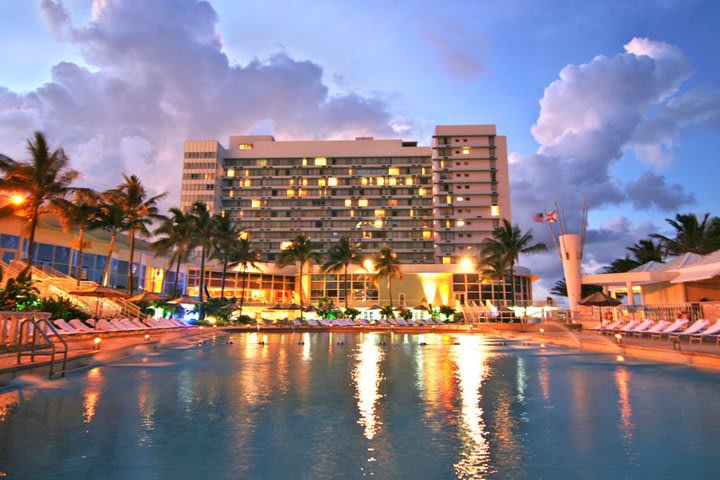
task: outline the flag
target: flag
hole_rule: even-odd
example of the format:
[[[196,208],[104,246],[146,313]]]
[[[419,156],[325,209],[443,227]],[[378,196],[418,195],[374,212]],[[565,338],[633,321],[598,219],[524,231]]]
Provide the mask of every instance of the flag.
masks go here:
[[[557,222],[558,220],[557,212],[554,210],[549,212],[545,215],[546,222]]]
[[[545,221],[545,217],[543,213],[542,212],[538,212],[533,215],[533,218],[535,222],[539,222],[541,223]]]

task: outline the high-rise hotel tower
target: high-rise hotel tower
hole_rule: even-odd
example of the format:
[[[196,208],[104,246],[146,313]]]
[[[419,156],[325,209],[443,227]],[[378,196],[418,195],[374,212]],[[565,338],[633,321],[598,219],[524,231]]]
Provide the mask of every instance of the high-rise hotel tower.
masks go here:
[[[490,234],[501,218],[511,219],[506,138],[496,135],[495,125],[437,125],[431,147],[417,146],[417,142],[359,137],[354,140],[328,141],[277,141],[270,135],[230,136],[227,150],[216,141],[185,141],[181,205],[185,210],[198,201],[206,203],[211,209],[235,219],[269,261],[273,261],[282,247],[299,233],[306,233],[325,249],[342,236],[361,242],[370,254],[389,244],[403,263],[458,263],[463,257],[475,257],[480,243]]]

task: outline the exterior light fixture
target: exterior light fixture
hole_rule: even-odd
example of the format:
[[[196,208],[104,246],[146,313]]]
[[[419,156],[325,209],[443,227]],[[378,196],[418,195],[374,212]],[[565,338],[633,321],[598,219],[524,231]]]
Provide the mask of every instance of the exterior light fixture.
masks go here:
[[[10,202],[14,205],[20,205],[24,203],[26,199],[23,195],[17,194],[13,194],[10,198]]]
[[[540,334],[544,334],[544,328],[540,328],[539,330]]]
[[[149,334],[145,334],[144,338],[146,342],[149,341],[150,337],[150,335]]]
[[[622,338],[623,338],[622,334],[618,333],[617,333],[613,336],[615,337],[618,344],[621,344],[622,342]]]
[[[100,344],[102,340],[102,338],[100,337],[95,337],[93,340],[93,350],[97,351],[98,350],[100,349]]]

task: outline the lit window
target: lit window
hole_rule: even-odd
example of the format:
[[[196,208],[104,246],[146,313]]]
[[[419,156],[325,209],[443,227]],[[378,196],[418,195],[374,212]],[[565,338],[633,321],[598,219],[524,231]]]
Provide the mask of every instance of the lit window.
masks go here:
[[[327,158],[323,157],[316,157],[314,160],[314,165],[317,166],[327,166]]]
[[[254,148],[254,145],[252,144],[244,143],[238,145],[239,150],[249,150]]]
[[[235,177],[235,170],[232,168],[231,168],[227,170],[227,177]]]
[[[234,190],[230,190],[229,193],[229,197],[232,198],[235,196],[235,192]]]
[[[249,233],[246,231],[242,231],[238,236],[238,238],[243,239],[247,239],[249,237]]]
[[[309,182],[308,179],[303,179],[302,184],[303,186],[307,186]]]
[[[256,166],[260,166],[264,167],[267,166],[268,161],[266,160],[268,159],[256,159],[255,162]]]
[[[443,257],[442,259],[442,263],[445,264],[450,264],[451,262],[451,257]]]
[[[338,184],[338,179],[333,177],[334,178],[329,178],[327,181],[328,186],[337,186]]]
[[[426,174],[426,167],[422,167],[421,170],[421,174],[424,175]]]
[[[447,204],[451,204],[453,200],[453,197],[451,195],[447,195],[446,198],[446,202]]]
[[[308,165],[308,161],[307,158],[303,158],[302,160],[302,164],[303,166],[307,166]]]
[[[422,235],[423,239],[428,239],[432,238],[432,232],[426,230],[422,232]]]
[[[407,177],[405,180],[405,185],[411,186],[412,184],[413,186],[413,179],[411,177]]]
[[[348,207],[352,206],[352,199],[346,199],[344,203],[345,206]]]
[[[244,172],[244,176],[248,177],[249,175],[250,177],[250,170],[247,170],[247,168]]]
[[[307,190],[303,189],[299,189],[298,191],[298,195],[302,197],[306,196],[307,194]]]
[[[464,197],[458,197],[456,198],[457,202],[461,202],[464,201]]]
[[[261,200],[257,199],[253,199],[252,201],[251,199],[251,206],[254,208],[259,208],[261,205]]]
[[[461,219],[456,222],[456,224],[459,228],[460,227],[464,226],[465,224],[464,220]]]
[[[295,194],[295,190],[293,189],[287,189],[286,192],[287,196],[294,196]]]
[[[453,225],[452,220],[449,220],[449,219],[445,221],[445,228],[451,228]]]
[[[295,185],[295,181],[294,179],[290,179],[289,183],[292,187],[293,186]]]
[[[388,170],[388,175],[399,175],[399,168],[394,167],[390,167]]]
[[[397,185],[397,179],[395,178],[389,178],[388,181],[389,185]]]
[[[463,148],[462,150],[462,154],[465,155],[469,155],[470,153],[470,149],[468,148]]]
[[[421,196],[423,196],[427,194],[427,190],[423,187],[421,187],[420,189],[419,187],[418,194]]]
[[[366,185],[368,184],[368,179],[364,177],[362,178],[361,179],[361,185],[365,186]]]
[[[366,199],[359,199],[358,202],[358,206],[363,207],[367,207],[368,205],[368,200]]]
[[[292,242],[290,241],[285,241],[280,243],[280,250],[286,250],[292,246]]]
[[[378,219],[374,221],[374,227],[377,228],[382,228],[383,224],[383,220],[382,219]]]
[[[415,209],[411,209],[410,212],[410,217],[415,217],[416,213]]]
[[[390,199],[389,201],[389,205],[392,206],[397,206],[398,202],[397,199]]]
[[[385,215],[385,210],[383,209],[376,209],[374,212],[375,216],[382,217],[386,216]]]
[[[496,205],[492,205],[491,208],[491,216],[497,217],[500,216],[500,207]]]
[[[246,187],[250,187],[252,185],[252,181],[250,179],[246,179],[245,181],[244,179],[244,186]]]
[[[385,180],[384,177],[377,177],[376,180],[376,184],[380,186],[384,185],[385,184]]]
[[[318,186],[323,187],[326,185],[326,180],[321,178],[322,179],[318,179]]]
[[[355,210],[351,209],[350,212],[350,217],[354,217],[355,215]]]

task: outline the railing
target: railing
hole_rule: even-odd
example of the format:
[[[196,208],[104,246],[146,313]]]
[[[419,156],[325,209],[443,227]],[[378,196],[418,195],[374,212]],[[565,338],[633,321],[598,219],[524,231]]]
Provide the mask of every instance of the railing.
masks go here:
[[[31,363],[35,361],[36,356],[50,356],[49,369],[49,377],[52,378],[55,372],[56,357],[58,354],[62,355],[62,365],[60,373],[63,377],[67,364],[67,357],[68,349],[67,344],[57,331],[49,319],[49,314],[37,314],[33,317],[29,317],[21,320],[15,339],[15,343],[14,347],[17,351],[17,365],[21,364],[23,357],[29,356]]]
[[[701,303],[677,303],[675,304],[626,305],[620,305],[616,307],[580,307],[578,311],[579,320],[591,321],[598,321],[602,315],[603,321],[624,319],[633,320],[642,320],[649,319],[657,321],[673,321],[679,318],[685,318],[692,322],[703,318],[703,308]],[[611,315],[610,319],[607,315]]]

